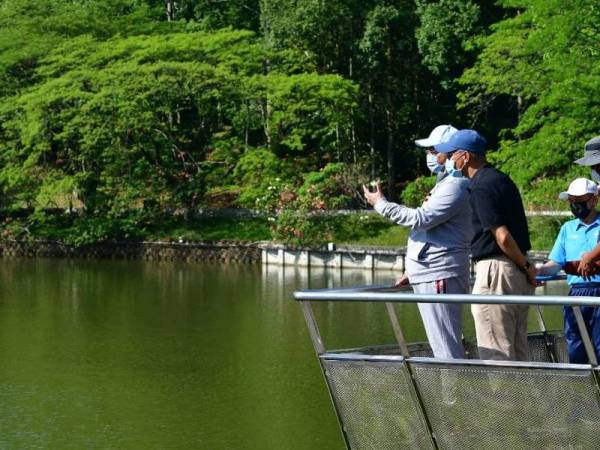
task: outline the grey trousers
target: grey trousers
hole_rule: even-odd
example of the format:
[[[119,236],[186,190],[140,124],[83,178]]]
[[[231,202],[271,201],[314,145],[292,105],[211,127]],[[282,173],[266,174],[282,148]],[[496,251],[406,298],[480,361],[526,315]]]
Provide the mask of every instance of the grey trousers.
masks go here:
[[[418,305],[429,343],[436,358],[450,359],[459,358],[464,358],[464,350],[462,342],[462,327],[463,319],[462,304],[442,304],[420,303]],[[413,289],[416,294],[466,294],[470,293],[469,278],[465,277],[455,277],[429,282],[412,284]]]

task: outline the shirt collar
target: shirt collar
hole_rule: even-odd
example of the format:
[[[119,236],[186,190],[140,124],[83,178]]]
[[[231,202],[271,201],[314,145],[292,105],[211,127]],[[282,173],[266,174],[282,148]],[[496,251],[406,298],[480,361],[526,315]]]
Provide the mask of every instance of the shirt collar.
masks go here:
[[[480,167],[471,179],[470,177],[470,182],[469,191],[472,187],[476,186],[479,180],[483,175],[484,172],[491,168],[491,166],[486,162],[481,168]]]
[[[598,213],[595,219],[592,223],[588,224],[586,224],[579,219],[578,220],[576,227],[576,230],[579,230],[581,227],[590,228],[597,225],[600,225],[600,213]]]

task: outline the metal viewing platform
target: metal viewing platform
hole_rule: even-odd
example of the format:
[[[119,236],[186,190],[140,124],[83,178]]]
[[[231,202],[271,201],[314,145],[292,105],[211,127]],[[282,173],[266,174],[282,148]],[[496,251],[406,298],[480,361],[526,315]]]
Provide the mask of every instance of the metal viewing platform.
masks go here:
[[[293,296],[301,303],[312,341],[322,368],[342,430],[347,447],[353,449],[585,449],[600,448],[600,368],[581,314],[580,306],[600,306],[600,298],[558,296],[418,295],[387,286],[297,291]],[[417,302],[475,304],[525,304],[538,306],[533,308],[538,320],[539,331],[529,335],[529,362],[478,360],[476,341],[465,340],[466,359],[444,360],[434,358],[428,344],[406,342],[393,304]],[[385,305],[396,341],[394,345],[365,347],[348,350],[326,350],[313,311],[311,302],[376,302]],[[573,308],[591,365],[569,364],[563,332],[546,330],[541,305],[569,305]]]

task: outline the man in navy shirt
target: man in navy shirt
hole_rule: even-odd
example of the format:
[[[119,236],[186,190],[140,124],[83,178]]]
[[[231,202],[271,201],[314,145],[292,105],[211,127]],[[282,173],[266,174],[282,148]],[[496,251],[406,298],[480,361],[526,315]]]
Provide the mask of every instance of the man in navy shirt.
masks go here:
[[[437,151],[447,154],[446,170],[451,177],[459,173],[471,179],[469,190],[474,236],[471,247],[472,258],[475,262],[476,278],[472,294],[501,294],[530,295],[534,292],[536,271],[527,258],[527,251],[531,248],[526,217],[518,189],[510,178],[487,163],[485,153],[487,142],[480,134],[473,130],[458,130],[448,142],[434,147]],[[528,305],[471,305],[475,324],[480,359],[523,360],[528,359],[527,327]]]
[[[560,194],[559,198],[569,201],[570,208],[576,218],[565,223],[561,228],[549,257],[549,261],[542,266],[538,270],[541,275],[552,275],[556,273],[570,261],[579,261],[584,253],[589,252],[597,245],[600,228],[600,216],[595,209],[598,201],[598,187],[593,181],[582,178],[578,178],[571,183],[567,191]],[[564,327],[570,363],[587,364],[588,359],[574,315],[572,307],[564,306]],[[570,287],[569,296],[600,296],[600,274],[587,277],[568,275],[567,280]],[[582,306],[581,310],[588,332],[591,336],[595,349],[596,355],[600,357],[600,311],[597,307]]]

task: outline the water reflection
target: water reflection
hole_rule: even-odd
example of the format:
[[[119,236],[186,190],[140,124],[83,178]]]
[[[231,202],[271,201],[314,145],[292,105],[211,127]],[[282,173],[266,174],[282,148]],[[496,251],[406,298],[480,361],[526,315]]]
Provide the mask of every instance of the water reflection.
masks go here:
[[[189,264],[100,261],[33,260],[3,259],[0,265],[0,403],[0,448],[129,448],[342,449],[343,445],[299,305],[290,298],[295,289],[393,283],[397,274],[385,271],[338,270],[249,265]],[[342,348],[394,341],[384,305],[324,303],[315,305],[315,313],[328,348]],[[397,309],[408,340],[422,340],[424,334],[414,305],[399,305]],[[561,315],[558,309],[549,313],[560,329]]]

